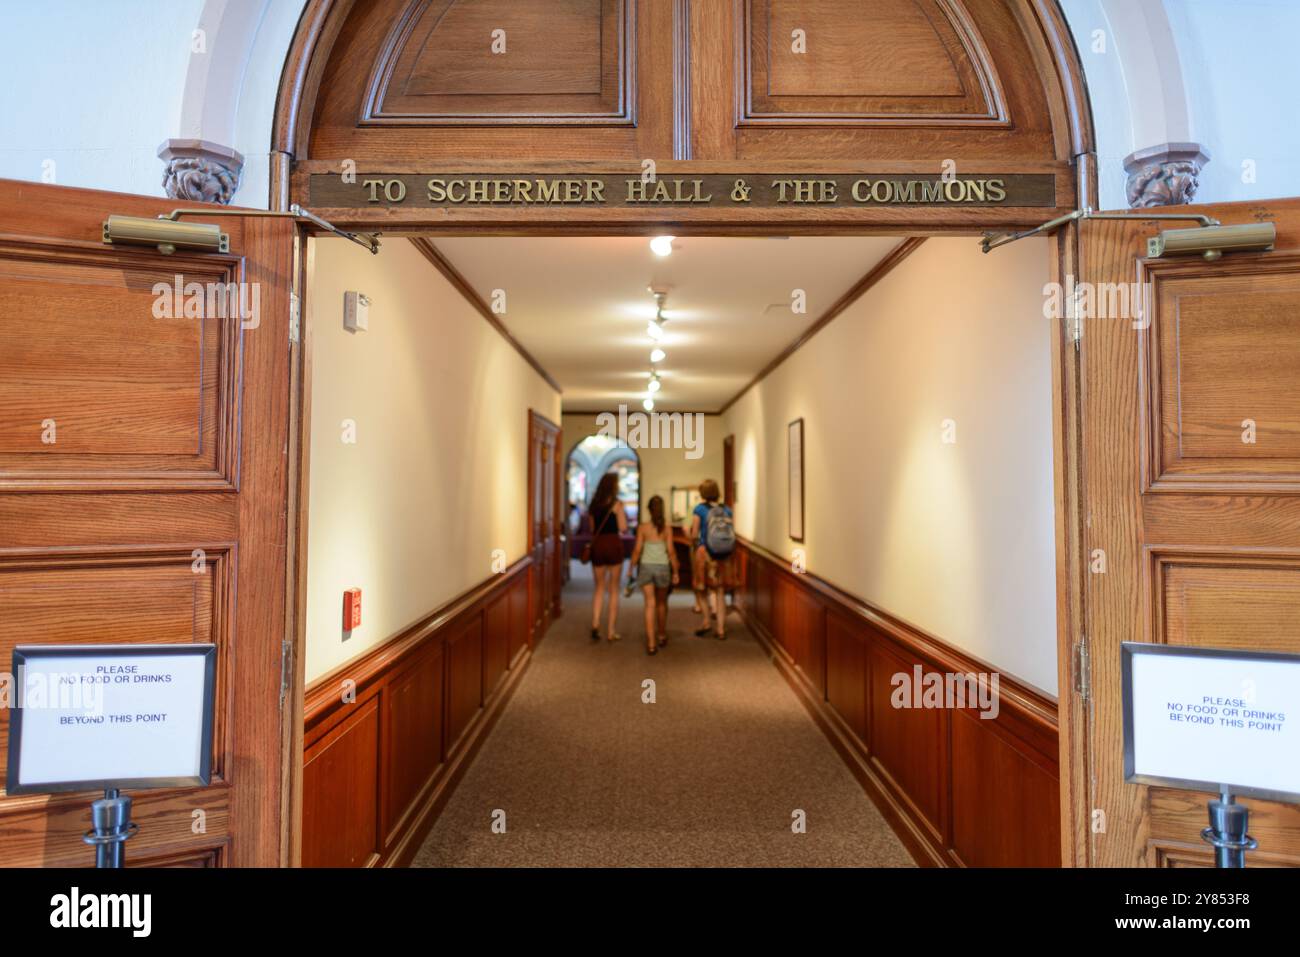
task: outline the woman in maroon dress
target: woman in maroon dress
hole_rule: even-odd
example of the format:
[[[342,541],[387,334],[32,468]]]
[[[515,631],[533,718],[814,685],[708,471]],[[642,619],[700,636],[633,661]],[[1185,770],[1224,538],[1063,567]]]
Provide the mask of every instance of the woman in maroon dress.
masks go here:
[[[608,598],[608,624],[607,639],[612,642],[620,637],[615,628],[619,601],[619,586],[624,556],[621,536],[629,528],[623,504],[617,498],[617,475],[611,472],[604,475],[598,484],[589,509],[593,533],[591,554],[595,587],[593,601],[591,638],[594,642],[600,638],[599,628],[604,598]]]

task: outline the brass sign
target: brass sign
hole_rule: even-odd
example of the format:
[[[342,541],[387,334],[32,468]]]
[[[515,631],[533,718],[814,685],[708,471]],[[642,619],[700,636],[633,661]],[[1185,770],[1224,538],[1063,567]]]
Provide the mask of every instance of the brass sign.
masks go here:
[[[1053,174],[820,174],[758,173],[644,177],[634,174],[492,174],[451,172],[447,173],[353,174],[317,173],[310,176],[310,204],[327,208],[449,208],[571,206],[626,208],[653,207],[758,207],[762,208],[922,206],[997,207],[1054,207],[1056,183]]]

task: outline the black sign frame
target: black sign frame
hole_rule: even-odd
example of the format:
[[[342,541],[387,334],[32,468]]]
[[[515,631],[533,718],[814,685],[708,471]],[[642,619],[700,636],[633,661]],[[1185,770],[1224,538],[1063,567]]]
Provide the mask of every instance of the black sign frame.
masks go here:
[[[1225,786],[1235,795],[1288,803],[1300,803],[1300,793],[1287,792],[1224,781],[1216,782],[1176,778],[1136,773],[1134,746],[1133,660],[1138,655],[1150,655],[1223,659],[1300,664],[1300,654],[1168,645],[1140,642],[1122,642],[1121,647],[1122,711],[1123,733],[1123,779],[1125,783],[1207,792],[1220,792]]]
[[[12,666],[16,693],[20,703],[25,695],[19,676],[24,675],[27,662],[35,658],[116,657],[120,658],[195,656],[203,658],[204,676],[199,764],[199,772],[196,776],[80,780],[23,785],[18,781],[23,739],[23,708],[19,702],[10,712],[6,781],[6,793],[10,795],[27,794],[51,794],[122,788],[136,789],[201,787],[210,785],[214,720],[216,645],[209,643],[186,644],[48,645],[16,646],[13,651]]]

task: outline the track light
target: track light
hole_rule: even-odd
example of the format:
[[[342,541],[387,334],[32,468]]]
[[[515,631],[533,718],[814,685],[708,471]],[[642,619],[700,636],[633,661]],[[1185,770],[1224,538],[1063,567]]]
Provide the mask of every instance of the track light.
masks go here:
[[[648,412],[654,410],[655,404],[652,398],[647,397],[642,403],[643,409]]]
[[[660,381],[656,376],[649,381],[647,388],[648,392],[653,393],[657,392],[661,387]]]
[[[675,237],[671,236],[657,236],[652,239],[649,246],[654,254],[660,257],[665,257],[669,255],[673,252],[673,242]]]
[[[654,348],[650,355],[650,363],[657,363],[662,361],[666,358],[666,354],[662,348]]]
[[[663,335],[663,329],[661,324],[657,320],[653,320],[648,323],[646,331],[648,336],[656,342],[662,339]]]

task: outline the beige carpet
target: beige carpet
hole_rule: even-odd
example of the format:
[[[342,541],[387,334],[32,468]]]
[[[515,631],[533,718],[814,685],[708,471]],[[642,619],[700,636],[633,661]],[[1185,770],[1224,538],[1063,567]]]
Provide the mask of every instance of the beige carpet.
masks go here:
[[[413,861],[416,867],[587,866],[913,866],[910,857],[758,644],[732,613],[726,642],[692,636],[697,623],[689,594],[674,595],[669,612],[670,645],[653,658],[645,655],[640,596],[620,603],[618,643],[590,641],[591,569],[576,564],[564,597],[564,613],[547,634],[522,682]],[[642,703],[644,680],[654,680],[656,703]],[[807,833],[792,832],[795,810],[804,811]],[[504,811],[505,834],[492,832],[496,811]]]

